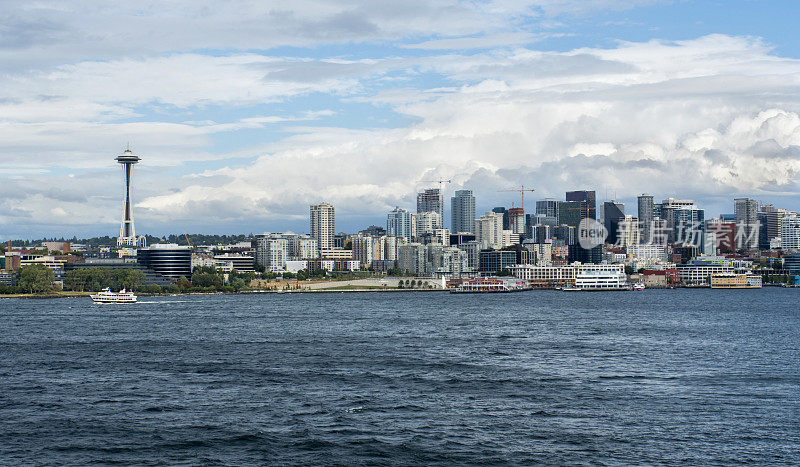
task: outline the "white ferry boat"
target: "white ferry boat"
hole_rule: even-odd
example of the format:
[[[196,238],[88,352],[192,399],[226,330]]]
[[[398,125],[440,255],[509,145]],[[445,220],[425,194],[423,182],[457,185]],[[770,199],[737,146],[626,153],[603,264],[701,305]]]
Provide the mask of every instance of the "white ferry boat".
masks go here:
[[[568,286],[561,289],[565,291],[601,291],[624,290],[630,290],[631,286],[627,282],[627,277],[623,272],[615,271],[611,271],[590,270],[578,273],[575,277],[575,281],[574,286]]]
[[[474,279],[466,280],[457,287],[450,290],[450,293],[503,293],[524,291],[531,289],[527,281],[513,278],[482,277]]]
[[[117,293],[111,292],[109,288],[106,288],[98,293],[89,295],[95,303],[135,303],[137,300],[137,296],[132,292],[128,292],[124,289]]]
[[[638,282],[633,285],[633,290],[637,291],[641,290],[645,290],[645,284],[640,282]]]

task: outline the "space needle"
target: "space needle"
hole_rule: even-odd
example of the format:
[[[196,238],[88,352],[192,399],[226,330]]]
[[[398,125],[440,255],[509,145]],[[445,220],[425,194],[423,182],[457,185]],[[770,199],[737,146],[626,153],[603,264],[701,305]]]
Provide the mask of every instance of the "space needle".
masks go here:
[[[133,217],[133,211],[131,195],[131,186],[133,165],[137,163],[141,160],[138,156],[134,155],[128,147],[124,152],[115,159],[118,163],[123,165],[123,169],[125,182],[124,203],[123,214],[117,245],[133,247],[140,246],[144,246],[144,237],[136,238]]]

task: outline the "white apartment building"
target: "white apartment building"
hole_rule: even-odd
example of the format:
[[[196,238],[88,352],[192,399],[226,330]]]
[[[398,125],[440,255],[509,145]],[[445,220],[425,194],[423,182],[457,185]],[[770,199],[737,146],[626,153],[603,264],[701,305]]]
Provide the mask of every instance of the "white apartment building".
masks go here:
[[[316,204],[310,206],[310,235],[317,240],[319,249],[321,250],[334,248],[335,222],[335,216],[334,207],[327,203]]]
[[[511,246],[520,243],[520,238],[522,234],[516,233],[510,230],[502,230],[502,241],[503,247]]]
[[[64,267],[65,261],[61,260],[57,260],[54,256],[44,255],[46,256],[37,256],[25,258],[21,259],[20,264],[21,267],[32,265],[41,265],[46,267],[56,272],[63,271]]]
[[[631,244],[626,247],[626,251],[628,259],[633,262],[640,262],[653,263],[664,262],[668,260],[666,246],[654,244]]]
[[[385,243],[385,249],[384,256],[386,260],[397,261],[398,257],[398,251],[399,247],[410,242],[406,237],[387,236]]]
[[[502,249],[505,244],[503,230],[503,214],[490,211],[475,221],[475,226],[476,240],[481,243],[484,249]]]
[[[325,259],[336,260],[345,260],[353,258],[353,252],[354,251],[350,250],[332,248],[330,249],[322,249],[320,252],[320,257]]]
[[[289,248],[288,255],[290,260],[301,260],[317,258],[319,257],[319,244],[316,238],[308,235],[292,235],[285,235],[289,243]]]
[[[626,247],[630,245],[640,245],[640,237],[641,231],[638,219],[631,215],[626,215],[618,224],[617,239],[617,243],[622,247]]]
[[[289,240],[282,235],[278,234],[264,234],[256,237],[256,248],[255,263],[264,267],[266,272],[270,272],[277,273],[285,271],[286,262],[289,258]]]
[[[523,243],[523,258],[525,251],[532,253],[530,254],[528,262],[525,264],[531,264],[537,266],[552,266],[552,240],[544,243]]]
[[[440,229],[436,229],[434,232],[435,237],[438,239],[437,243],[444,246],[450,246],[450,230],[442,228]]]
[[[780,218],[780,248],[787,250],[800,250],[800,216],[795,212],[788,212]]]
[[[233,269],[233,262],[215,258],[209,255],[197,254],[192,254],[191,259],[191,266],[192,270],[197,267],[212,267],[223,272],[231,272]]]

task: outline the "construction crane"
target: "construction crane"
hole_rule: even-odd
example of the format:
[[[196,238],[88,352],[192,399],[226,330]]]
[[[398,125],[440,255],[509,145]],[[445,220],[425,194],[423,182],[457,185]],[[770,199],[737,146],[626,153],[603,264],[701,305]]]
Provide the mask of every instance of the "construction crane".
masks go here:
[[[187,242],[187,244],[191,249],[192,247],[192,246],[189,240],[189,238],[185,231],[184,230],[184,235]]]
[[[523,185],[518,189],[514,189],[498,190],[498,192],[519,192],[521,195],[521,207],[524,213],[524,193],[527,192],[534,192],[535,190],[531,188],[527,188]]]
[[[449,179],[439,179],[437,180],[422,180],[419,182],[424,183],[438,183],[439,185],[440,192],[444,193],[443,192],[443,185],[446,183],[450,183],[453,181]]]

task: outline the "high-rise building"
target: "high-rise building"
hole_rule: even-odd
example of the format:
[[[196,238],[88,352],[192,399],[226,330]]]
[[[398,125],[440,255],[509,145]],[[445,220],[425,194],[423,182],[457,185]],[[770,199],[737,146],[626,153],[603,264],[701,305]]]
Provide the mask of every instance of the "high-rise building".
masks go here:
[[[758,249],[765,250],[770,249],[770,240],[768,234],[769,213],[759,210],[756,214],[758,221],[759,228],[758,233]]]
[[[588,217],[588,218],[595,219],[597,218],[596,211],[596,196],[595,191],[580,190],[582,191],[574,191],[566,192],[566,201],[576,201],[581,203],[581,219]]]
[[[625,219],[625,209],[624,204],[611,200],[603,203],[600,207],[604,226],[608,234],[606,241],[608,243],[615,244],[618,240],[618,232],[620,228],[620,222]]]
[[[256,237],[255,260],[256,264],[264,267],[266,272],[278,273],[286,270],[286,263],[290,256],[290,244],[289,240],[286,236],[279,234],[264,234]]]
[[[435,212],[439,214],[439,218],[443,219],[444,212],[443,205],[443,196],[440,189],[432,188],[434,189],[426,189],[422,192],[418,193],[417,198],[417,212],[418,214],[426,212]]]
[[[551,225],[538,224],[533,226],[528,233],[528,237],[531,242],[538,244],[544,243],[552,238],[553,234],[551,232]]]
[[[335,216],[334,207],[327,203],[316,204],[310,206],[310,235],[317,240],[318,246],[320,250],[332,249],[334,246],[335,222]]]
[[[736,226],[734,222],[726,222],[721,218],[714,218],[705,222],[705,230],[706,234],[712,234],[714,239],[713,250],[718,253],[733,253],[735,250],[735,236]],[[704,244],[710,245],[711,239],[704,241]],[[707,249],[712,251],[712,248]]]
[[[525,218],[524,209],[520,207],[513,207],[508,210],[509,224],[509,229],[512,233],[525,235]]]
[[[416,216],[416,228],[415,237],[420,238],[428,234],[433,234],[438,229],[442,229],[442,222],[441,217],[438,212],[432,211],[418,213]]]
[[[503,231],[503,215],[492,211],[485,213],[481,218],[475,221],[475,226],[476,240],[482,244],[483,248],[502,249],[504,244]]]
[[[502,215],[503,230],[510,230],[510,220],[509,216],[508,209],[504,207],[495,207],[491,211]]]
[[[406,274],[421,275],[425,273],[425,266],[426,248],[424,245],[417,243],[409,243],[398,247],[397,267]]]
[[[690,226],[687,224],[698,220],[696,213],[692,215],[692,212],[697,210],[693,200],[670,198],[666,198],[660,205],[659,211],[660,215],[659,217],[665,221],[665,227],[669,243],[684,243],[681,238],[681,235],[687,233]],[[704,222],[701,215],[699,221]],[[677,214],[676,211],[685,211]]]
[[[414,218],[413,214],[409,210],[397,207],[387,215],[387,222],[386,233],[391,236],[402,237],[408,240],[412,239],[414,235],[415,227],[413,222]]]
[[[292,234],[285,236],[288,241],[288,260],[302,260],[318,258],[319,256],[319,252],[318,241],[314,238],[308,235],[300,235]]]
[[[647,243],[651,241],[650,237],[650,233],[655,215],[654,210],[654,199],[652,195],[642,194],[637,198],[638,202],[638,219],[640,227],[640,238],[642,243]]]
[[[451,231],[454,233],[474,233],[476,213],[475,198],[471,190],[457,190],[451,200]]]
[[[669,208],[668,212],[671,217],[667,219],[669,228],[670,242],[699,249],[704,245],[704,237],[705,227],[704,210],[698,208],[693,205],[676,206]]]
[[[578,238],[582,236],[578,228],[582,219],[597,219],[596,204],[596,191],[583,190],[566,192],[566,202],[561,205],[562,214],[568,212],[569,225],[575,225]],[[584,263],[591,263],[596,264],[601,262],[602,258],[602,244],[591,248],[585,248],[578,243],[569,246],[569,260]],[[563,218],[560,222],[564,223]]]
[[[795,251],[800,250],[800,216],[794,212],[787,212],[781,219],[780,224],[781,228],[780,232],[781,244],[781,248],[786,251]]]
[[[556,222],[558,223],[559,205],[563,202],[552,198],[547,198],[542,200],[538,200],[536,203],[536,215],[543,215],[549,217],[556,218]]]
[[[639,245],[641,242],[641,232],[637,218],[631,215],[626,215],[615,223],[615,238],[613,243],[626,247],[633,245]]]
[[[786,210],[776,208],[770,204],[760,206],[760,212],[766,214],[766,222],[761,225],[761,229],[765,231],[766,239],[768,241],[780,236],[780,219],[786,212]]]
[[[758,207],[757,201],[749,198],[735,198],[734,204],[737,227],[737,248],[748,250],[758,249],[758,236],[759,224],[757,215]]]
[[[579,201],[568,201],[559,203],[559,216],[558,214],[559,223],[567,225],[578,229],[578,227],[585,211],[581,202]]]
[[[353,238],[352,243],[353,258],[359,260],[362,268],[368,268],[374,266],[374,263],[384,261],[386,252],[386,236],[378,237],[359,235]]]
[[[127,148],[122,155],[117,156],[115,160],[123,166],[124,182],[125,182],[124,191],[123,214],[121,224],[119,237],[117,239],[117,245],[122,246],[145,247],[145,237],[136,238],[133,216],[133,204],[131,194],[132,175],[133,165],[137,163],[142,159],[134,154]]]

